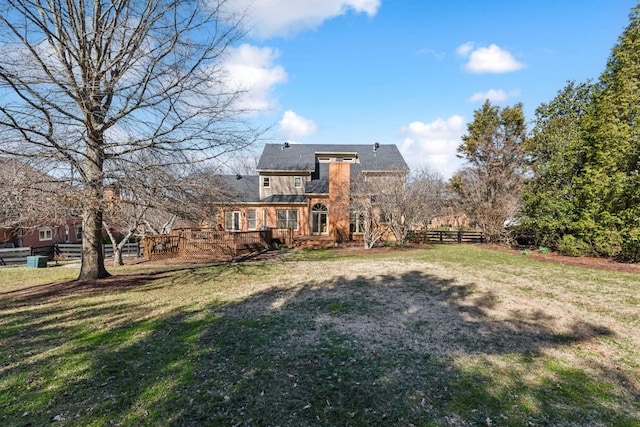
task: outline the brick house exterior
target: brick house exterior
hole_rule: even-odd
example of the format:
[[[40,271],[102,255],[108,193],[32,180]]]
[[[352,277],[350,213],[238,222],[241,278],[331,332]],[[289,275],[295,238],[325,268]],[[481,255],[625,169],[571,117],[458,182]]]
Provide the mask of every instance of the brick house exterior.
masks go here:
[[[216,214],[210,217],[209,226],[231,231],[244,231],[259,230],[264,227],[292,229],[294,237],[339,242],[358,239],[351,202],[351,182],[363,174],[380,175],[395,173],[406,175],[409,167],[395,145],[372,144],[368,145],[286,144],[266,144],[256,169],[258,174],[249,176],[231,175],[220,175],[218,184],[227,191],[228,200],[215,206]]]
[[[11,215],[16,212],[4,211],[6,216],[0,217],[0,224],[4,224],[5,228],[0,228],[0,246],[31,247],[35,248],[49,246],[59,243],[76,243],[82,239],[82,219],[65,211],[60,215],[50,213],[52,208],[46,204],[58,196],[58,192],[69,189],[66,185],[20,161],[0,156],[0,183],[11,188],[9,183],[17,183],[41,190],[49,199],[38,199],[37,203],[28,200],[24,202],[32,202],[27,206],[18,206],[28,213],[27,220],[18,221],[19,215]]]
[[[72,218],[70,217],[65,225],[43,223],[37,226],[26,228],[0,229],[0,244],[13,244],[14,247],[42,247],[49,246],[60,243],[77,243],[81,241],[82,237],[82,231],[81,218]]]

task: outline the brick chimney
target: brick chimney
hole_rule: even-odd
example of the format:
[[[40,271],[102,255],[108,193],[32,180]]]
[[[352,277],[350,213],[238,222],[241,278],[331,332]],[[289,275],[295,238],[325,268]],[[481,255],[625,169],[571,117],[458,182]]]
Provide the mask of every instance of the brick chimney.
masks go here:
[[[336,242],[341,243],[349,240],[350,228],[350,164],[346,162],[330,162],[329,166],[329,223],[331,228],[331,232]]]

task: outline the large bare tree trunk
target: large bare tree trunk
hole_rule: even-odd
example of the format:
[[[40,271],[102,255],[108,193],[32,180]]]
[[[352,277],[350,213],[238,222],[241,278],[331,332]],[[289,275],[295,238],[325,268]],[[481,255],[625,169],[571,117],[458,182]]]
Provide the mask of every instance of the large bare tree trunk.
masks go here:
[[[104,278],[110,275],[107,271],[104,265],[104,255],[102,249],[102,213],[100,208],[95,208],[88,206],[83,213],[82,259],[81,268],[78,280],[94,280]]]
[[[87,160],[85,164],[86,186],[83,195],[85,199],[83,214],[82,264],[78,280],[95,280],[110,276],[104,265],[104,256],[102,248],[103,200],[104,195],[103,174],[104,154],[103,150],[102,135],[98,134],[88,138]]]

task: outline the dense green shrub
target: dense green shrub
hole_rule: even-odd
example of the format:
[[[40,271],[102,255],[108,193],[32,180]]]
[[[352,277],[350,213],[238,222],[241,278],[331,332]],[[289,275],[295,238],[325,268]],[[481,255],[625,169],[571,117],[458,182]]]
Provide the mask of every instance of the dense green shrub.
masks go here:
[[[627,229],[623,234],[622,241],[621,250],[617,258],[623,261],[636,262],[640,262],[640,228],[635,228]]]
[[[558,251],[565,255],[573,256],[577,256],[592,255],[592,250],[590,245],[583,240],[575,237],[575,236],[568,234],[563,236],[561,240],[558,244]]]
[[[616,230],[604,230],[594,235],[592,247],[596,255],[608,258],[614,258],[619,256],[622,250],[623,240],[620,232]]]

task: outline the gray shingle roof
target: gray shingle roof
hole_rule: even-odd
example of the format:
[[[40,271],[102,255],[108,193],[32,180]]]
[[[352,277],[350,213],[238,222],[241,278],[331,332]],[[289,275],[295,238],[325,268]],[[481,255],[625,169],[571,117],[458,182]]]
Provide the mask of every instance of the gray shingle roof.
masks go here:
[[[329,184],[327,178],[322,178],[318,179],[315,179],[307,182],[305,186],[305,192],[308,194],[327,194],[329,191]]]
[[[216,177],[223,190],[224,195],[223,202],[259,202],[259,176],[255,175],[244,176],[234,175],[218,175]]]
[[[333,144],[290,144],[286,147],[280,144],[266,144],[257,166],[258,171],[266,171],[307,172],[311,174],[312,179],[305,184],[305,194],[327,194],[329,190],[328,179],[328,163],[316,163],[316,153],[340,155],[345,154],[357,155],[358,162],[351,164],[351,176],[354,177],[363,171],[407,171],[408,167],[397,146],[380,144],[374,151],[374,144],[365,145]],[[259,199],[259,176],[243,176],[239,178],[235,175],[219,175],[218,179],[227,196],[225,201],[233,202],[294,203],[302,203],[306,201],[307,195],[273,195],[262,200]]]
[[[360,166],[363,171],[390,171],[408,169],[407,165],[395,144],[380,144],[378,148],[374,151],[374,144],[362,145],[338,144],[290,144],[285,149],[283,144],[266,144],[257,166],[257,171],[315,171],[316,167],[315,161],[316,153],[357,153],[360,162]]]

